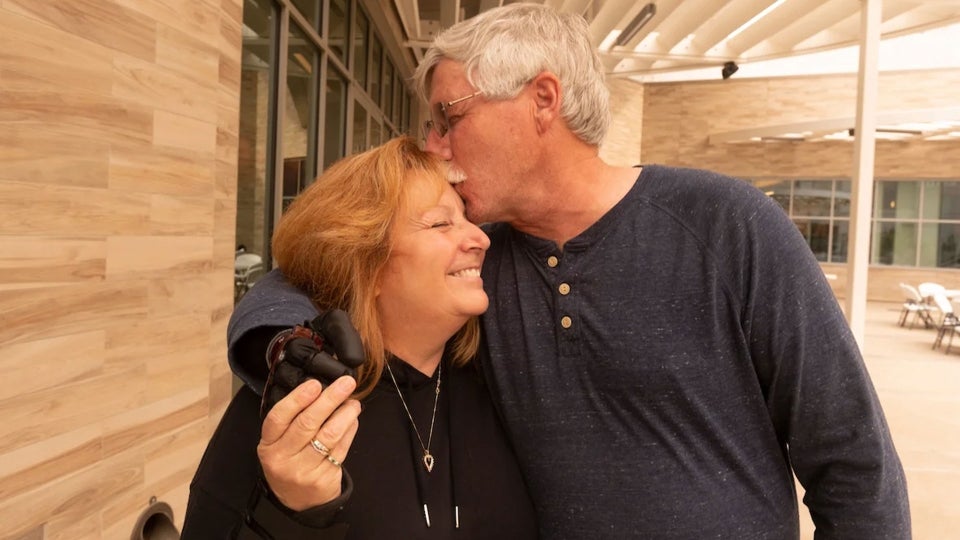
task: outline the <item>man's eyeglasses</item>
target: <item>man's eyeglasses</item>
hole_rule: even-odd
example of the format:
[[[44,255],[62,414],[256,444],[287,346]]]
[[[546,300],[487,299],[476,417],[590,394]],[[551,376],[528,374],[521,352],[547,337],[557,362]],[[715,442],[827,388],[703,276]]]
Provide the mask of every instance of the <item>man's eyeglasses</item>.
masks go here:
[[[450,129],[450,125],[447,111],[449,107],[483,94],[479,91],[472,94],[446,102],[441,102],[434,104],[431,108],[431,119],[423,122],[423,137],[428,138],[430,131],[434,129],[441,138],[445,136]]]

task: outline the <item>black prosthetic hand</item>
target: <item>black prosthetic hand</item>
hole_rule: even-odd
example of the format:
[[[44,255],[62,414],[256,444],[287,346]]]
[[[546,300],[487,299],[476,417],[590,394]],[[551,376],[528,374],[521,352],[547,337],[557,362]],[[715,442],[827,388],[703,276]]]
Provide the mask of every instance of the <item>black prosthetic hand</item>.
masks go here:
[[[343,375],[356,376],[354,370],[362,364],[365,358],[362,340],[351,322],[347,313],[341,310],[330,310],[321,314],[312,320],[277,335],[267,348],[267,358],[269,372],[261,405],[261,419],[265,416],[274,405],[300,384],[311,377],[317,379],[325,386]]]

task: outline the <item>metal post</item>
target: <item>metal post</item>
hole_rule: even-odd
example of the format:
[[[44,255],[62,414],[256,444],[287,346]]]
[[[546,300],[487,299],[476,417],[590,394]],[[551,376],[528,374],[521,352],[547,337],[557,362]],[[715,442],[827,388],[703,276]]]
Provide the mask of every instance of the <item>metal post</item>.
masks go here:
[[[861,35],[854,151],[854,163],[848,255],[848,265],[846,307],[846,315],[855,339],[862,349],[864,345],[871,216],[871,205],[874,180],[876,113],[878,97],[878,57],[882,8],[881,0],[861,0]]]

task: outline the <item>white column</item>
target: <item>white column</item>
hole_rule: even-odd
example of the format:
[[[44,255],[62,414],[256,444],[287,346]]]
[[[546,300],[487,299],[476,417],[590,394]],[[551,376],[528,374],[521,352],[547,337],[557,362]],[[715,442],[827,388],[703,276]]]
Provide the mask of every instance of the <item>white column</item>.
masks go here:
[[[846,315],[856,341],[863,348],[864,343],[870,239],[871,207],[874,178],[876,112],[878,97],[878,57],[882,8],[881,0],[861,0],[861,31],[857,102],[854,148],[854,162],[848,254],[848,268],[846,302]]]

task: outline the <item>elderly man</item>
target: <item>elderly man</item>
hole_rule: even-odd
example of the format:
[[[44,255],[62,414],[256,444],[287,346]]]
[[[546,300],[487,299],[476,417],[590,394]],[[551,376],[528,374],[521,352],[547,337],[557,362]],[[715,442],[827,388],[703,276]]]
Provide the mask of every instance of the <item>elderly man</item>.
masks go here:
[[[479,359],[531,490],[544,538],[798,538],[799,530],[794,475],[800,480],[819,538],[910,538],[910,517],[904,475],[876,395],[855,342],[819,266],[792,223],[772,200],[745,183],[710,172],[650,165],[640,169],[609,166],[597,151],[609,123],[608,92],[583,19],[540,5],[510,4],[457,24],[438,36],[415,75],[432,110],[426,148],[446,159],[470,220],[487,225],[492,242],[481,274],[492,304],[483,318],[484,348]],[[302,296],[272,279],[258,297],[266,301],[241,303],[230,327],[233,367],[253,385],[262,360],[262,347],[243,347],[244,335],[266,334],[314,315]]]

